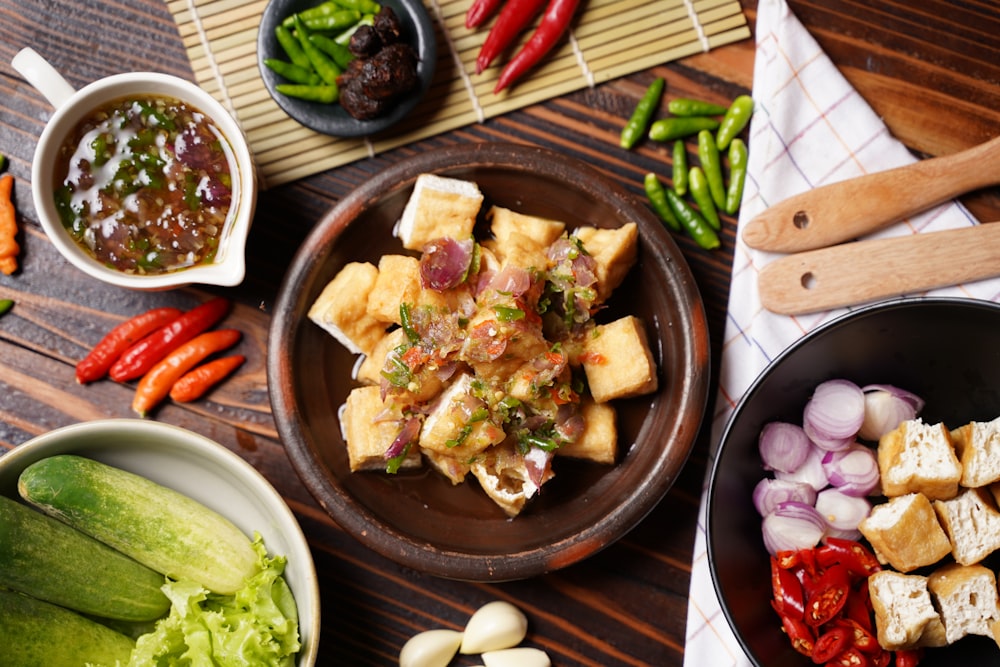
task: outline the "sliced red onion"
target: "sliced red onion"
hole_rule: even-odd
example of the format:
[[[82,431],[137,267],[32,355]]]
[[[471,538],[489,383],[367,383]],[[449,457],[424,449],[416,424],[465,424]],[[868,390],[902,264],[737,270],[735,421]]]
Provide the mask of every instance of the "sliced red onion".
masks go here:
[[[860,522],[869,515],[872,505],[866,498],[847,495],[835,488],[828,488],[818,493],[816,498],[815,509],[825,520],[829,526],[838,531],[856,531]]]
[[[810,505],[815,503],[817,493],[815,489],[807,483],[767,478],[763,478],[756,486],[753,492],[753,501],[756,509],[761,516],[765,516],[773,512],[781,503],[795,501]]]
[[[836,450],[845,448],[853,441],[864,420],[865,410],[865,401],[863,391],[855,383],[842,379],[836,379],[821,383],[814,391],[804,410],[803,419],[803,429],[817,446],[826,450]]]
[[[782,480],[809,484],[816,491],[821,490],[829,485],[829,481],[823,468],[822,461],[825,452],[817,447],[810,446],[805,462],[797,470],[787,473],[780,471],[775,471],[775,477]]]
[[[416,440],[419,434],[422,423],[418,418],[413,417],[406,420],[403,425],[400,432],[384,453],[384,458],[388,460],[396,457],[403,453],[408,445]]]
[[[876,441],[882,436],[898,427],[904,421],[911,420],[921,413],[925,401],[919,396],[891,385],[868,385],[862,388],[865,400],[865,416],[858,435],[865,440]]]
[[[759,452],[765,469],[790,473],[801,467],[807,458],[811,445],[809,438],[800,426],[785,422],[772,422],[765,425],[761,431],[759,438]]]
[[[772,513],[763,518],[762,531],[765,547],[773,556],[781,551],[790,550],[810,549],[816,546],[825,533],[827,526],[826,520],[812,505],[791,501],[780,504]]]
[[[859,443],[855,442],[843,450],[826,452],[823,457],[822,464],[830,484],[844,494],[849,496],[862,497],[871,494],[879,484],[880,478],[877,457],[873,450]]]
[[[448,237],[444,237],[430,242],[424,246],[420,262],[420,272],[421,282],[424,287],[437,291],[443,291],[455,287],[464,281],[472,261],[474,246],[472,239],[467,239],[460,241]]]

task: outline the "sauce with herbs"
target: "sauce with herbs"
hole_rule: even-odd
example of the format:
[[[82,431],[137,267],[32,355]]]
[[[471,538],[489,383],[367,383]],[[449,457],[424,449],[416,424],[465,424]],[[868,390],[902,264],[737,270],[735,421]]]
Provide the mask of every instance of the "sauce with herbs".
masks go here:
[[[62,223],[82,247],[106,265],[131,274],[161,274],[213,261],[232,201],[236,164],[231,148],[221,132],[202,111],[173,98],[149,95],[118,99],[101,106],[77,124],[61,146],[55,176],[56,204]]]

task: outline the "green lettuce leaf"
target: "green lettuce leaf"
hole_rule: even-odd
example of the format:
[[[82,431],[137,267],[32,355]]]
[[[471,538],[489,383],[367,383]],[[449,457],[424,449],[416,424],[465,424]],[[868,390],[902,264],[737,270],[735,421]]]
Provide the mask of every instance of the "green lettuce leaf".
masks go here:
[[[199,585],[188,581],[168,581],[162,588],[172,604],[169,614],[158,622],[152,632],[139,636],[129,666],[182,667],[232,667],[250,665],[291,666],[300,647],[297,610],[291,591],[282,576],[286,562],[283,556],[269,557],[259,533],[253,543],[260,565],[259,572],[249,579],[244,587],[234,595],[224,596],[211,593]]]

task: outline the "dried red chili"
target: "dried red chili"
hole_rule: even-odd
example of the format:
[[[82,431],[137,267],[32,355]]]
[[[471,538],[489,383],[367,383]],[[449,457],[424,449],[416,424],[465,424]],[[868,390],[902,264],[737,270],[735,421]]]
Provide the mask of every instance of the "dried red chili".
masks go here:
[[[507,64],[502,71],[493,92],[498,93],[521,77],[526,72],[538,63],[556,44],[568,28],[581,0],[549,0],[545,13],[537,29],[527,43]]]

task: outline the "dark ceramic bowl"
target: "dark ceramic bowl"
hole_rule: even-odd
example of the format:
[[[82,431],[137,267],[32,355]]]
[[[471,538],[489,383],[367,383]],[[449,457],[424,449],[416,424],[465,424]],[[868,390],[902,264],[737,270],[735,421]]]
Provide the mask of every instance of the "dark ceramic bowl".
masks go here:
[[[269,391],[278,429],[296,471],[323,507],[348,532],[379,553],[406,566],[442,577],[481,581],[525,578],[570,565],[609,545],[635,526],[663,498],[685,463],[700,426],[706,404],[710,357],[707,325],[700,295],[684,258],[664,228],[643,204],[584,164],[543,149],[501,144],[480,144],[426,152],[390,167],[344,198],[315,228],[298,252],[280,290],[269,340],[268,359]],[[347,261],[377,261],[384,253],[406,253],[391,232],[421,172],[476,181],[489,203],[578,225],[616,227],[630,220],[638,224],[640,235],[639,261],[611,299],[606,321],[631,312],[645,321],[659,372],[658,393],[618,402],[620,459],[611,467],[558,459],[555,476],[517,519],[509,520],[472,479],[456,487],[436,473],[350,473],[337,412],[354,384],[350,375],[356,359],[333,338],[307,319],[306,313],[322,289]]]
[[[801,421],[801,413],[815,385],[832,378],[847,378],[859,384],[888,383],[910,390],[926,399],[923,420],[957,426],[970,420],[991,420],[1000,414],[1000,305],[991,302],[941,298],[916,298],[864,307],[821,327],[788,348],[760,375],[737,406],[724,431],[709,488],[707,542],[711,574],[724,612],[741,645],[754,664],[763,667],[806,667],[813,662],[793,650],[768,602],[771,598],[769,562],[761,536],[761,521],[751,502],[752,490],[763,474],[757,449],[757,437],[764,423],[774,420]],[[996,643],[977,637],[964,639],[949,648],[928,649],[920,667],[951,664],[985,664],[996,655]]]
[[[266,88],[277,104],[291,117],[303,125],[315,131],[337,137],[360,137],[379,133],[397,123],[413,110],[426,93],[433,79],[437,49],[433,23],[421,0],[381,0],[380,4],[391,7],[399,18],[403,31],[403,38],[415,48],[419,57],[417,73],[419,81],[418,87],[396,102],[388,112],[372,120],[359,120],[353,117],[338,103],[328,104],[308,101],[284,95],[276,90],[275,86],[286,81],[263,64],[266,58],[275,58],[288,61],[288,57],[275,37],[275,28],[288,16],[320,4],[322,0],[270,0],[264,10],[259,28],[257,44],[258,66]]]

